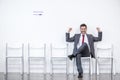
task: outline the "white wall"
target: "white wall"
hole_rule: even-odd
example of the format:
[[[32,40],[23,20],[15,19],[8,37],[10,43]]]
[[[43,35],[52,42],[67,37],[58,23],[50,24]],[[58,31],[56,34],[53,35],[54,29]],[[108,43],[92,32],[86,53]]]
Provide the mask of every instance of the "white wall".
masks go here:
[[[93,33],[91,34],[97,35],[96,27],[100,27],[102,29],[103,33],[103,41],[98,44],[110,43],[114,43],[114,57],[116,57],[116,72],[120,72],[119,65],[120,67],[120,61],[119,63],[118,58],[120,58],[120,51],[119,46],[120,48],[120,41],[119,43],[120,38],[118,34],[120,34],[119,30],[120,22],[120,1],[118,0],[58,0],[9,0],[0,0],[0,66],[2,66],[2,68],[0,68],[0,71],[3,72],[4,68],[5,45],[6,42],[11,43],[25,43],[26,46],[28,42],[29,43],[45,43],[48,45],[48,49],[50,43],[65,45],[65,33],[68,29],[69,27],[73,27],[73,34],[79,32],[79,25],[82,23],[86,23],[88,26],[88,33]],[[39,16],[37,15],[33,15],[33,11],[43,11],[43,15]]]

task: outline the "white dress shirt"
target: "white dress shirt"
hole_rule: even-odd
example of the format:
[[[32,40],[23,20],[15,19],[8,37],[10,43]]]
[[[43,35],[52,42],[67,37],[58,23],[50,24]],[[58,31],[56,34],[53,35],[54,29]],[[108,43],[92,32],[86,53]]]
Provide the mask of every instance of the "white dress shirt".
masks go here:
[[[90,52],[90,48],[87,35],[85,33],[84,38],[84,42],[87,43],[89,50]],[[79,43],[77,45],[77,50],[82,44],[82,36],[83,38],[82,33],[79,40]]]

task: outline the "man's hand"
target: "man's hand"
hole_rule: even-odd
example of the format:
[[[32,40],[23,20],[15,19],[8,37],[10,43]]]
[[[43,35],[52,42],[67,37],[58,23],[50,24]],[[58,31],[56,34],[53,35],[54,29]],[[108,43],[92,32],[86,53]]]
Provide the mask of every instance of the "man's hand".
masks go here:
[[[69,28],[68,32],[69,34],[72,30],[72,28]]]
[[[101,32],[100,28],[98,27],[96,28],[98,32]]]

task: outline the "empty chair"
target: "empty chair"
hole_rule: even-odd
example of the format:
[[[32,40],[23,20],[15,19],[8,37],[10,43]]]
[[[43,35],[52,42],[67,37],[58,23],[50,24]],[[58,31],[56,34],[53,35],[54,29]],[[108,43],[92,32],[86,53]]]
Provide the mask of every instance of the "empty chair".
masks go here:
[[[106,76],[105,78],[107,79],[107,75],[107,74],[111,74],[112,75],[108,76],[108,79],[110,76],[112,80],[113,68],[113,45],[109,44],[105,44],[103,45],[98,45],[97,48],[97,52],[96,56],[97,54],[96,63],[96,71],[97,75],[101,75],[99,74],[103,75],[102,74]]]
[[[45,44],[40,47],[40,45],[38,46],[37,47],[32,45],[28,44],[28,80],[38,80],[36,79],[41,80],[46,80],[46,44]]]
[[[24,51],[24,45],[23,44],[19,46],[17,45],[18,46],[14,45],[10,45],[6,44],[6,80],[23,80],[24,78],[24,53],[23,55]],[[19,73],[20,76],[18,76]]]
[[[64,79],[62,80],[67,79],[68,79],[68,68],[69,68],[68,64],[67,51],[67,45],[65,46],[60,47],[59,45],[55,46],[54,47],[51,43],[51,64],[50,62],[51,66],[51,79],[54,80],[55,80],[55,75],[59,77],[59,76],[64,75],[66,76],[62,78]]]

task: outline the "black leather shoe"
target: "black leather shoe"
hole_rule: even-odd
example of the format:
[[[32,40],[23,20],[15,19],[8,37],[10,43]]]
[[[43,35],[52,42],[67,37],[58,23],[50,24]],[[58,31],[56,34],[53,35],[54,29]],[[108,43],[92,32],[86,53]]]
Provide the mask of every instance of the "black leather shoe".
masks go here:
[[[74,55],[68,55],[68,57],[71,61],[73,57],[74,59]]]
[[[83,73],[79,73],[78,78],[83,78]]]

